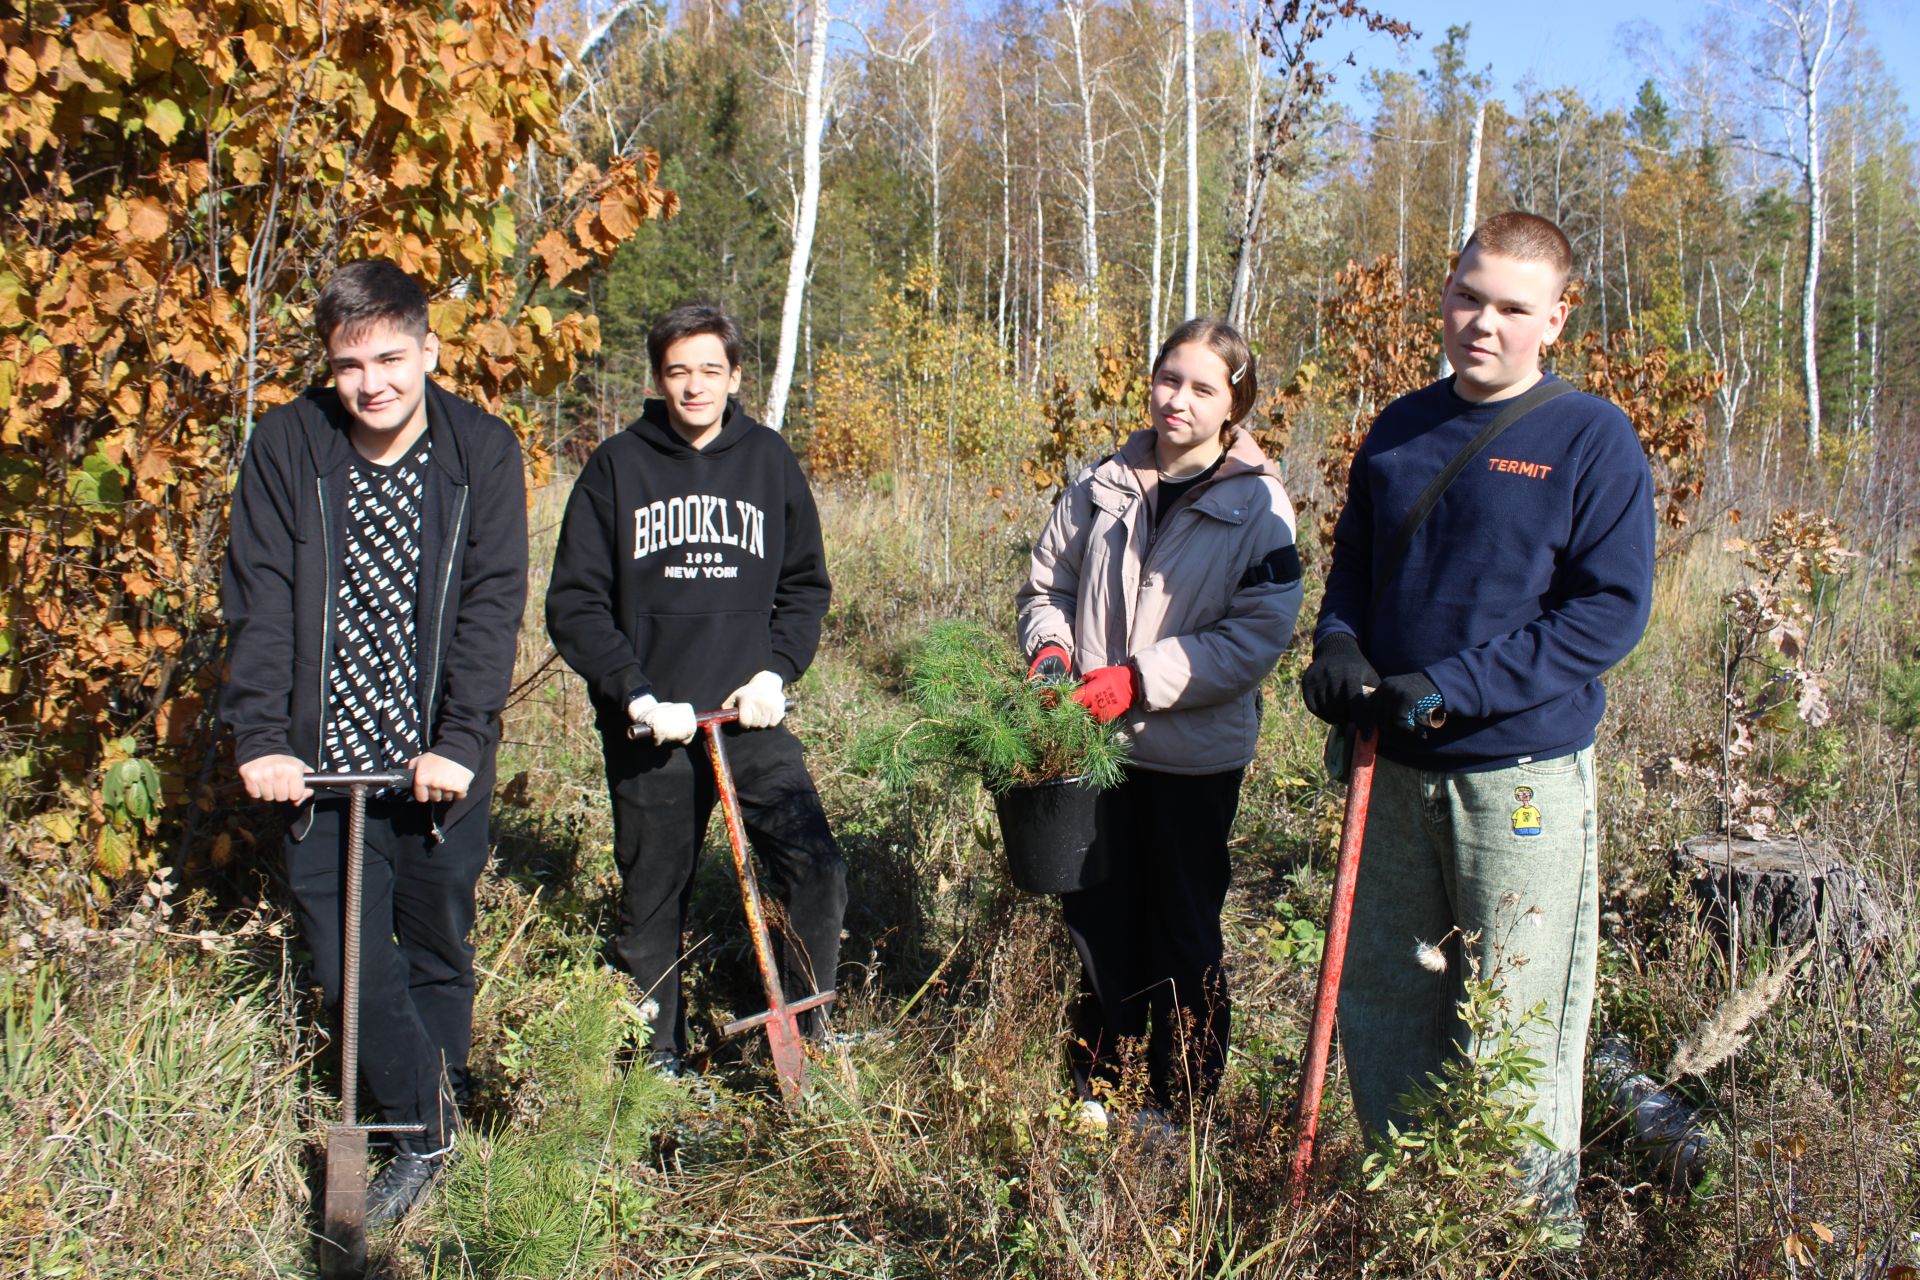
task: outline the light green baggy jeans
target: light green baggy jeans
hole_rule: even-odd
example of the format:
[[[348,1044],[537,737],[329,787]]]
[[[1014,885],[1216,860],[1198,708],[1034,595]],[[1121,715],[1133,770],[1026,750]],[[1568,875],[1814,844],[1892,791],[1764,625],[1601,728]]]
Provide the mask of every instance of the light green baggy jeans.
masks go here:
[[[1593,1000],[1598,942],[1597,812],[1592,747],[1570,755],[1477,773],[1427,773],[1380,758],[1376,767],[1338,1007],[1340,1031],[1358,1118],[1375,1136],[1408,1122],[1396,1099],[1450,1059],[1473,1050],[1456,1008],[1463,992],[1461,934],[1475,933],[1482,974],[1494,973],[1499,945],[1497,978],[1514,1018],[1543,1003],[1547,1026],[1526,1038],[1548,1075],[1535,1096],[1531,1117],[1550,1136],[1554,1149],[1536,1148],[1523,1155],[1527,1192],[1541,1196],[1544,1214],[1558,1220],[1575,1215],[1585,1049]],[[1448,935],[1445,970],[1436,973],[1415,959],[1420,943],[1437,944]]]

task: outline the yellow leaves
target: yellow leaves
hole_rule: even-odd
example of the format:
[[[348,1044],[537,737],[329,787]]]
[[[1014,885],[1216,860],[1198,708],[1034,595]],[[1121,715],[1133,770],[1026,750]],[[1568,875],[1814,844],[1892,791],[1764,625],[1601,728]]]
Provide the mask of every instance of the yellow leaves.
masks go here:
[[[171,146],[184,127],[186,116],[178,103],[169,98],[161,98],[150,102],[143,118],[143,125],[165,145]]]
[[[14,328],[24,324],[26,318],[21,305],[28,295],[18,272],[0,264],[0,328]]]
[[[260,182],[265,172],[265,161],[258,152],[247,146],[235,146],[227,152],[228,168],[238,182],[245,185],[253,185]]]
[[[134,52],[133,41],[127,33],[107,25],[103,20],[97,20],[76,30],[72,42],[73,47],[82,59],[112,72],[123,82],[131,80],[134,73]]]
[[[9,92],[21,95],[34,86],[39,77],[39,70],[30,54],[24,48],[14,47],[8,50],[5,58],[4,83]]]
[[[260,72],[270,71],[280,60],[282,56],[276,45],[276,32],[271,28],[264,26],[254,26],[243,31],[240,36],[243,52],[254,70]]]

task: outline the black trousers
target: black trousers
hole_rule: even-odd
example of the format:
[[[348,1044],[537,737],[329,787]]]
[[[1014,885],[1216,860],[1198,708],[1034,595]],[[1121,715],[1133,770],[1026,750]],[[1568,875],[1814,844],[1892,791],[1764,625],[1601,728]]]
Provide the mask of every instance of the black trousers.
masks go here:
[[[1244,769],[1192,777],[1128,767],[1125,782],[1102,795],[1098,815],[1099,838],[1107,843],[1111,875],[1099,886],[1062,896],[1063,916],[1084,967],[1079,994],[1070,1006],[1070,1063],[1079,1097],[1094,1098],[1096,1081],[1112,1086],[1121,1072],[1120,1041],[1145,1037],[1151,1102],[1166,1108],[1183,1096],[1203,1100],[1219,1086],[1230,1030],[1230,1005],[1224,972],[1221,916],[1230,880],[1228,838],[1237,809]]]
[[[402,1149],[437,1150],[458,1124],[458,1107],[467,1098],[474,995],[473,949],[467,940],[475,919],[475,887],[490,855],[487,807],[478,805],[435,842],[427,807],[405,801],[373,800],[368,805],[363,886],[360,1033],[362,1075],[386,1122],[426,1125],[424,1138],[400,1137]],[[347,801],[324,797],[314,802],[314,820],[303,838],[286,841],[286,865],[299,919],[329,1011],[337,1013],[341,995]]]
[[[684,1055],[687,1043],[680,973],[685,919],[704,838],[718,794],[703,732],[691,745],[662,747],[605,734],[605,757],[615,825],[615,856],[623,880],[617,930],[612,949],[616,962],[646,990],[659,1007],[652,1029],[652,1048]],[[784,726],[757,730],[723,729],[747,838],[768,874],[770,894],[786,908],[781,989],[790,1000],[800,998],[834,982],[847,897],[845,867],[796,739]],[[819,1020],[806,1013],[802,1028],[819,1026]]]

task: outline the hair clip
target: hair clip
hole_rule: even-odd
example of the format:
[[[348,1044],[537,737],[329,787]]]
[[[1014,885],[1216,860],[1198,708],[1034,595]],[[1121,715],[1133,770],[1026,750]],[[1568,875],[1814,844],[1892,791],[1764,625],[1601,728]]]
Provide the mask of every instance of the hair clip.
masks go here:
[[[1248,367],[1248,362],[1243,362],[1241,366],[1230,374],[1230,385],[1237,385],[1245,373]]]

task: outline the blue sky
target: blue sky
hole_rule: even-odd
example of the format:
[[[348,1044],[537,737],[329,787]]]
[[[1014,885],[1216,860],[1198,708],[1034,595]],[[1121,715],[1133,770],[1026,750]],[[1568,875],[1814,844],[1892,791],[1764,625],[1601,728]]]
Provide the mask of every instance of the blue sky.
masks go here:
[[[1382,11],[1410,22],[1421,36],[1398,53],[1388,39],[1336,29],[1326,41],[1329,53],[1355,52],[1357,66],[1344,69],[1332,95],[1364,118],[1370,106],[1364,92],[1365,72],[1371,68],[1417,71],[1431,66],[1430,48],[1443,38],[1448,26],[1470,23],[1469,61],[1474,68],[1490,65],[1495,94],[1510,102],[1517,101],[1516,86],[1529,74],[1544,88],[1572,84],[1599,107],[1629,103],[1658,60],[1642,49],[1635,29],[1656,31],[1674,56],[1700,46],[1703,31],[1725,43],[1740,24],[1732,8],[1715,0],[1609,0],[1591,5],[1560,0],[1537,7],[1505,4],[1440,3],[1435,0],[1374,0]],[[1856,0],[1860,26],[1899,86],[1910,121],[1920,100],[1920,0]]]

